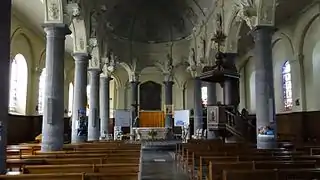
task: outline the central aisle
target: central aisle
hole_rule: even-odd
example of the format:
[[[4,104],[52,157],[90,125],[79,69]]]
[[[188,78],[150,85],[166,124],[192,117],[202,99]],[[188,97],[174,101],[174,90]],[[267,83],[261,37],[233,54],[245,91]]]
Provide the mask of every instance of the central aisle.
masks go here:
[[[150,150],[143,150],[142,157],[142,169],[141,180],[188,180],[188,176],[181,171],[176,168],[176,164],[172,156],[173,152],[166,151],[154,150],[148,149]]]

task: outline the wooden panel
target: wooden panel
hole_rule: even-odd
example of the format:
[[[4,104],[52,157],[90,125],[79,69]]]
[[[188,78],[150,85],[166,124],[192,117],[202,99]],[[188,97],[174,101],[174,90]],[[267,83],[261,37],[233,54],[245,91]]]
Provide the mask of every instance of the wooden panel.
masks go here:
[[[141,111],[139,116],[140,118],[140,127],[164,127],[165,123],[164,112],[160,111]]]

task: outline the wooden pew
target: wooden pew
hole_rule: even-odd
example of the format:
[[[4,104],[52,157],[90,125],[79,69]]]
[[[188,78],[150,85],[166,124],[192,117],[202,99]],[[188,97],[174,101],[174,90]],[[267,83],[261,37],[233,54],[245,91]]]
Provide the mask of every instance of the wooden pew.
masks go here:
[[[297,168],[295,169],[304,168],[316,168],[315,161],[295,161],[297,162],[291,161],[254,161],[252,162],[246,161],[242,162],[210,162],[209,165],[209,170],[207,178],[209,180],[214,180],[221,179],[223,170],[245,170],[266,169],[292,169]]]
[[[13,152],[7,154],[7,167],[12,168],[19,167],[24,173],[28,173],[30,174],[16,175],[14,177],[9,175],[0,177],[0,179],[10,179],[14,178],[21,179],[91,179],[103,180],[106,179],[110,180],[123,179],[136,179],[140,176],[141,162],[141,144],[129,144],[118,142],[104,142],[102,143],[85,143],[73,145],[65,145],[63,151],[49,152],[44,153],[39,151],[39,145],[30,145],[12,146],[7,150]],[[28,151],[22,153],[20,150],[24,150],[25,149]],[[62,174],[64,176],[56,176]],[[36,174],[41,174],[40,176]]]
[[[56,165],[38,165],[24,166],[22,172],[25,174],[38,174],[57,173],[112,173],[138,173],[139,171],[139,163],[129,164],[117,164],[113,163],[111,164],[78,164]]]
[[[0,175],[0,180],[138,180],[138,174],[136,173],[120,173],[122,174],[114,173],[65,173],[54,173],[50,174],[32,174],[12,175]]]
[[[223,173],[223,180],[274,180],[286,180],[290,179],[295,180],[303,180],[320,179],[320,169],[314,168],[310,169],[306,169],[300,168],[302,169],[278,169],[270,170],[272,169],[264,170],[224,170]]]

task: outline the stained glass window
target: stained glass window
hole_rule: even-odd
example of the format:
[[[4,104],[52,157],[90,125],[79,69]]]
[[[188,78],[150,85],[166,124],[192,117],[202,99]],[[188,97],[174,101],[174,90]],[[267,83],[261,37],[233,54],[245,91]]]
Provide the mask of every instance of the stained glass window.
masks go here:
[[[284,107],[286,111],[288,111],[292,110],[293,105],[292,88],[292,84],[291,67],[289,61],[286,61],[283,66],[282,68],[282,72],[283,88],[283,97]]]
[[[22,54],[17,54],[11,62],[10,73],[10,82],[9,103],[9,112],[23,114],[25,113],[26,100],[28,76],[28,69],[26,60]]]
[[[89,110],[90,106],[89,108],[90,93],[90,88],[91,90],[90,85],[87,85],[86,89],[87,93],[87,103],[86,114],[89,115]]]
[[[202,104],[206,106],[207,104],[207,87],[205,86],[201,88],[201,92]]]
[[[39,114],[43,114],[43,112],[44,106],[43,108],[44,102],[44,98],[45,82],[46,70],[44,67],[43,69],[40,76],[39,81],[39,87],[38,102],[38,112]]]
[[[14,58],[11,64],[10,85],[10,91],[9,108],[9,112],[16,112],[17,102],[17,96],[18,78],[18,66],[16,58],[15,60]]]
[[[72,115],[73,105],[74,88],[73,84],[71,83],[69,83],[69,87],[68,98],[68,116],[71,116]]]

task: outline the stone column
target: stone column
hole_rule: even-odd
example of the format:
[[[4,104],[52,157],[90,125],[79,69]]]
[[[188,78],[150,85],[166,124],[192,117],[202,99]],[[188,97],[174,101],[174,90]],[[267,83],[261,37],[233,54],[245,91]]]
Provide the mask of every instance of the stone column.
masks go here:
[[[108,137],[109,132],[108,127],[109,129],[110,110],[110,81],[113,79],[109,76],[104,75],[100,76],[100,119],[100,128],[101,128],[100,132],[100,136],[104,136]]]
[[[261,149],[270,149],[276,147],[276,135],[273,136],[267,135],[262,135],[258,133],[261,130],[269,127],[273,129],[275,134],[276,134],[275,111],[274,89],[273,74],[272,51],[272,35],[274,31],[273,27],[265,26],[258,26],[252,31],[255,42],[255,50],[254,48],[256,74],[255,78],[256,98],[256,102],[257,136],[257,147]]]
[[[216,105],[217,103],[216,87],[216,83],[212,83],[208,82],[207,85],[207,105],[209,106]]]
[[[64,24],[45,24],[44,29],[46,33],[46,59],[45,68],[46,68],[44,104],[43,120],[42,131],[42,138],[41,151],[45,152],[61,150],[63,146],[64,138],[63,140],[64,128],[64,65],[65,43],[65,36],[71,33],[67,26]]]
[[[238,106],[240,101],[239,90],[239,80],[240,79],[230,78],[226,80],[223,86],[224,95],[224,104],[230,106],[234,106],[237,110],[237,106]],[[237,70],[235,64],[235,60],[237,56],[237,54],[235,53],[226,53],[226,62],[231,71],[237,72]]]
[[[217,103],[216,87],[216,83],[214,83],[208,82],[207,85],[207,106],[209,106],[216,105]],[[207,139],[214,139],[219,138],[217,134],[213,131],[209,131],[207,128]]]
[[[78,115],[80,110],[86,111],[87,97],[86,89],[87,85],[87,70],[89,59],[89,58],[88,54],[81,53],[77,53],[75,54],[74,55],[75,63],[74,84],[74,96],[73,100],[72,129],[72,133],[71,142],[74,143],[82,142],[86,140],[87,139],[82,139],[77,133],[77,128],[79,124],[79,119]]]
[[[139,111],[138,106],[138,87],[140,82],[136,81],[132,81],[131,84],[131,94],[132,92],[131,97],[133,99],[131,99],[132,121],[132,126],[135,127],[139,127],[139,123],[137,118],[138,116]]]
[[[90,82],[89,80],[90,85],[90,89],[89,108],[88,127],[88,141],[95,141],[99,140],[100,134],[100,127],[99,108],[99,81],[101,70],[99,69],[89,69],[89,74]]]
[[[201,88],[202,87],[201,84],[202,84],[200,79],[197,77],[195,77],[194,80],[194,133],[195,133],[197,129],[202,129],[203,127],[203,112],[202,105]]]
[[[172,81],[166,81],[164,82],[165,86],[165,105],[171,105],[173,104],[172,99],[173,87],[174,82]],[[172,130],[174,125],[173,121],[172,114],[166,114],[165,121],[165,127],[167,128],[171,128]]]
[[[0,29],[1,39],[0,43],[1,49],[0,57],[1,61],[0,66],[0,70],[2,75],[0,76],[1,80],[0,96],[1,102],[0,100],[1,105],[0,114],[0,173],[5,175],[6,171],[6,154],[7,132],[8,111],[9,97],[9,86],[10,66],[9,62],[10,56],[10,45],[11,23],[11,0],[5,0],[1,2],[1,8],[0,6],[1,11],[0,22],[1,27]]]

